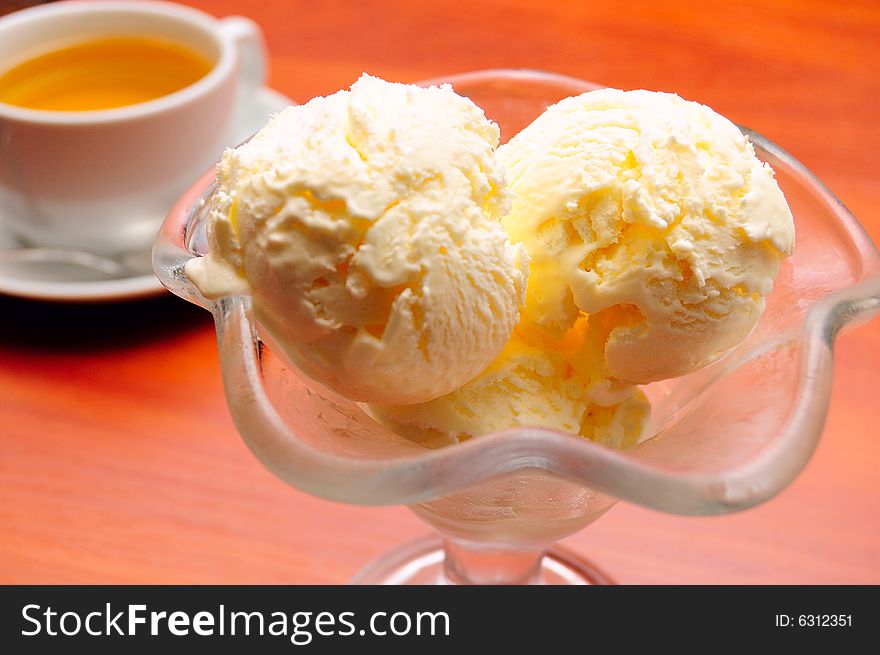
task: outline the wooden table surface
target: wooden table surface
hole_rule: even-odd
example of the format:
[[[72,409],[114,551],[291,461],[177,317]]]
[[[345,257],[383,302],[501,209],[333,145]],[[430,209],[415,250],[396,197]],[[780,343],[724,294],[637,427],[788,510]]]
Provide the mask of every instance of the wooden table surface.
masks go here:
[[[224,403],[211,322],[207,313],[169,296],[147,301],[105,306],[64,306],[0,298],[0,583],[338,583],[347,580],[370,558],[427,530],[405,508],[351,508],[310,497],[284,485],[260,466],[237,435]],[[564,73],[623,88],[669,90],[704,103],[776,140],[825,180],[880,242],[880,122],[880,7],[875,3],[749,0],[694,3],[654,2],[549,2],[545,0],[393,2],[314,2],[199,0],[192,3],[217,16],[240,13],[252,16],[264,28],[271,57],[271,86],[299,101],[348,86],[363,70],[396,81],[413,81],[466,70],[495,67],[529,67]],[[840,339],[832,405],[822,443],[803,474],[776,498],[752,510],[725,517],[684,519],[623,504],[567,542],[623,583],[880,583],[880,319]]]

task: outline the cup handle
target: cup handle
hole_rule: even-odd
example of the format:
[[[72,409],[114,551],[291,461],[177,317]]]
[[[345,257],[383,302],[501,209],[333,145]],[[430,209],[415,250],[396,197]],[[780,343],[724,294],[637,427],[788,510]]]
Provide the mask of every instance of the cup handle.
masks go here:
[[[231,16],[221,19],[219,25],[221,32],[230,39],[238,51],[239,63],[239,106],[252,99],[254,93],[267,81],[267,51],[261,28],[252,20],[242,16]]]

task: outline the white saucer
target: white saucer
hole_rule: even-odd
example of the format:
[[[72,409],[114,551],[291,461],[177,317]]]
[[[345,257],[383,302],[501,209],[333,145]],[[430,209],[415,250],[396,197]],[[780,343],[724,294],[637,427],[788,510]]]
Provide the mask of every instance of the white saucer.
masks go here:
[[[40,300],[68,302],[97,302],[136,299],[164,293],[164,288],[153,274],[114,279],[94,280],[86,269],[81,269],[81,277],[77,279],[76,267],[64,267],[64,276],[53,277],[51,269],[38,270],[28,265],[16,265],[14,274],[10,274],[12,264],[4,264],[0,269],[0,294]],[[249,137],[266,123],[269,116],[294,103],[287,97],[267,87],[263,87],[256,94],[255,101],[238,120],[226,142],[227,146],[235,146]],[[15,242],[0,223],[0,249],[14,246]]]

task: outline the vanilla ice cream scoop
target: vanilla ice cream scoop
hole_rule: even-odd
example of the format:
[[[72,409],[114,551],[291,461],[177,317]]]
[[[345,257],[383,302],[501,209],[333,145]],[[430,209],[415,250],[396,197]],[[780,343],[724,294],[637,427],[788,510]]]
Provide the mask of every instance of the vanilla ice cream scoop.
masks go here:
[[[250,292],[258,322],[283,353],[307,374],[353,400],[400,404],[424,402],[452,391],[474,377],[500,353],[517,322],[528,276],[528,258],[522,245],[512,245],[499,220],[510,206],[503,171],[494,158],[500,132],[478,107],[446,85],[427,88],[386,82],[364,75],[350,89],[282,111],[248,142],[223,154],[208,220],[209,255],[189,262],[186,272],[206,297]]]
[[[600,404],[592,401],[594,388],[603,386],[591,361],[584,360],[585,367],[572,366],[571,350],[584,336],[580,321],[556,342],[549,342],[517,328],[499,357],[478,376],[456,391],[426,403],[404,406],[369,405],[373,416],[400,434],[430,447],[440,447],[489,433],[516,427],[538,427],[581,436],[611,448],[625,448],[638,441],[650,413],[650,404],[641,390],[632,386],[619,389],[612,403]]]
[[[732,123],[705,106],[665,93],[604,89],[565,99],[553,106],[496,152],[514,196],[511,213],[503,220],[512,241],[525,244],[532,261],[524,318],[550,333],[569,329],[583,314],[602,315],[593,323],[613,323],[604,346],[605,375],[621,382],[642,383],[683,375],[708,363],[745,338],[761,314],[782,259],[792,253],[794,234],[792,215],[768,165],[759,162],[749,141]]]

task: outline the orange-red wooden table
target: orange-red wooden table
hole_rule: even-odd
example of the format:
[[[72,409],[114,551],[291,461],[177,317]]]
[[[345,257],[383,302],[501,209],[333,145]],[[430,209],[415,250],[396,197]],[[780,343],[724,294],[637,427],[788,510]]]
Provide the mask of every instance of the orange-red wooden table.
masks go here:
[[[334,583],[346,581],[369,558],[426,530],[404,508],[352,508],[312,498],[285,486],[257,463],[236,434],[223,399],[211,321],[208,314],[170,296],[142,302],[100,306],[64,306],[0,298],[0,583]],[[191,1],[216,16],[241,12],[254,18],[265,31],[272,59],[271,86],[299,101],[348,86],[363,70],[395,81],[412,81],[484,67],[531,67],[565,73],[612,86],[673,91],[706,104],[782,144],[828,183],[880,242],[880,5],[868,3],[751,0],[734,2],[549,2],[545,0],[393,2]],[[719,518],[673,517],[622,504],[567,543],[624,583],[879,583],[880,567],[880,319],[841,337],[832,405],[822,443],[804,473],[779,496],[751,511]]]

